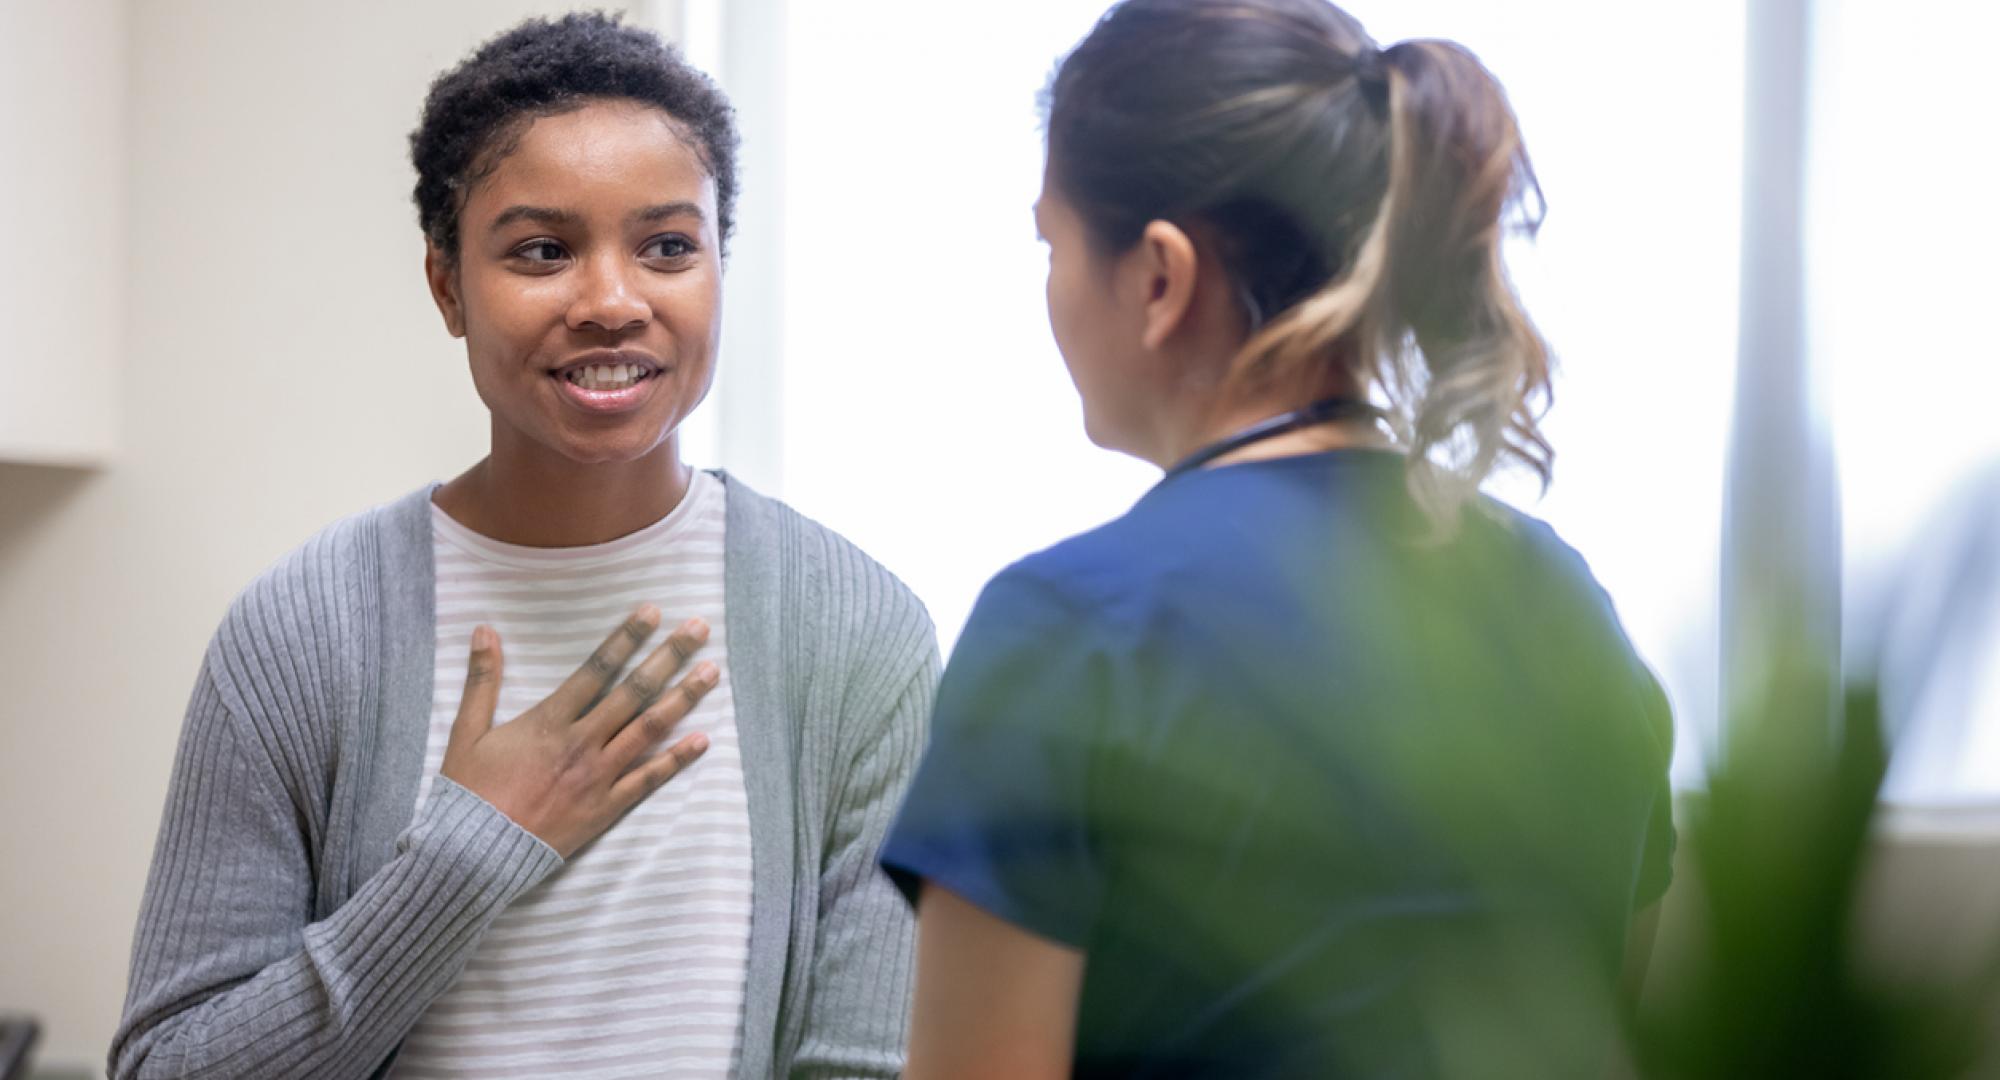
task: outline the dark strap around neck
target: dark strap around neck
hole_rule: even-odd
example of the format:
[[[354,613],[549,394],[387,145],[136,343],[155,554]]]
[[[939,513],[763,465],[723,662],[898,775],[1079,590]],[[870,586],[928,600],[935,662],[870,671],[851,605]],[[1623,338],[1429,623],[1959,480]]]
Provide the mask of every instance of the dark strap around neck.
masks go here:
[[[1378,421],[1387,417],[1382,410],[1360,399],[1345,397],[1334,397],[1264,420],[1194,452],[1168,470],[1163,481],[1200,468],[1217,459],[1247,446],[1304,428],[1339,420],[1365,418]]]

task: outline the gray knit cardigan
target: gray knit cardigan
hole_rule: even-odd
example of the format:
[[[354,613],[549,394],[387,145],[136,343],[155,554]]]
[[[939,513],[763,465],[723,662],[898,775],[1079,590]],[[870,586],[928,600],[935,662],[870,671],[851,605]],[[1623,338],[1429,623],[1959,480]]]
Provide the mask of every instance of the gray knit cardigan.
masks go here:
[[[109,1058],[113,1077],[367,1077],[382,1072],[420,1013],[452,982],[498,912],[562,863],[552,850],[472,793],[444,779],[412,819],[432,705],[435,614],[429,487],[333,525],[265,573],[235,601],[208,649],[188,709],[133,946],[129,993]],[[752,920],[740,1076],[893,1077],[902,1067],[912,963],[912,918],[875,859],[923,746],[939,666],[933,629],[919,602],[899,581],[837,535],[727,476],[725,603],[753,852]]]

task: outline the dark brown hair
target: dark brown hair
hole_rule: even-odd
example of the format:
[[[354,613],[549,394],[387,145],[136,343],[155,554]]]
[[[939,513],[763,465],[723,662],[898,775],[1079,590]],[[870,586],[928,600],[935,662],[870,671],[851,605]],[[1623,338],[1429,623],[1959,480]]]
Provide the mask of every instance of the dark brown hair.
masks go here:
[[[1229,372],[1228,392],[1255,393],[1292,382],[1316,387],[1335,364],[1380,396],[1409,455],[1411,490],[1443,531],[1502,459],[1525,465],[1547,483],[1554,453],[1536,423],[1549,398],[1549,350],[1519,304],[1502,262],[1503,225],[1538,226],[1543,204],[1504,90],[1473,54],[1452,42],[1406,41],[1381,52],[1355,19],[1323,0],[1127,0],[1113,7],[1058,68],[1044,95],[1051,183],[1080,212],[1095,246],[1111,254],[1128,250],[1152,220],[1207,224],[1254,328]]]
[[[736,160],[739,138],[731,105],[714,82],[651,31],[624,25],[617,16],[580,11],[552,19],[530,18],[490,40],[431,84],[418,128],[408,138],[418,178],[413,194],[424,235],[450,261],[459,255],[459,217],[467,192],[511,152],[530,120],[571,110],[596,100],[626,100],[658,108],[671,117],[716,183],[719,240],[725,252],[733,227],[737,189]]]

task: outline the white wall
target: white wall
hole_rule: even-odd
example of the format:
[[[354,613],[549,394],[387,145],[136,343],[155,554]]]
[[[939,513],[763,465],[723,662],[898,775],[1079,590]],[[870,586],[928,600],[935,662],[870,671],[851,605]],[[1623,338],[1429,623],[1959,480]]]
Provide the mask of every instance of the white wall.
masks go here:
[[[119,0],[6,0],[0,7],[0,440],[0,461],[85,465],[105,462],[116,442],[116,379],[124,304],[123,286],[126,51],[125,14]]]
[[[464,371],[462,349],[441,330],[422,281],[406,144],[430,76],[524,14],[565,5],[527,0],[342,1],[162,0],[11,6],[0,28],[0,70],[34,52],[41,72],[80,72],[120,63],[113,26],[127,21],[128,202],[102,208],[126,219],[122,257],[95,232],[47,238],[58,255],[94,262],[92,283],[126,294],[120,454],[99,473],[0,464],[0,923],[0,1011],[29,1010],[45,1020],[44,1065],[101,1067],[124,992],[127,952],[184,704],[206,640],[231,596],[264,566],[333,518],[459,471],[485,451],[485,417]],[[116,180],[96,157],[61,160],[83,173],[37,181],[63,199],[96,203]],[[23,163],[43,149],[37,141],[0,143],[0,162]],[[24,245],[11,234],[0,266],[23,269]],[[47,390],[60,394],[59,356],[49,357]],[[55,326],[51,332],[93,334],[96,327]],[[10,324],[0,342],[24,340]]]

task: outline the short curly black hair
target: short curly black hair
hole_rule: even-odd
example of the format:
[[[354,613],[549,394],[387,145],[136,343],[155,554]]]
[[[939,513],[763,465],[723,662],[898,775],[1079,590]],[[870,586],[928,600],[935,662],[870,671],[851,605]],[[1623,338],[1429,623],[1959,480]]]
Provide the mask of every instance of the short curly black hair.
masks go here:
[[[684,130],[716,184],[719,237],[726,253],[737,191],[736,156],[739,140],[732,106],[713,80],[687,63],[679,51],[651,32],[623,24],[618,16],[593,12],[529,19],[488,41],[464,61],[432,81],[417,129],[409,136],[412,161],[419,176],[413,193],[423,234],[450,260],[459,255],[459,219],[466,192],[507,156],[532,119],[566,112],[594,99],[625,99],[662,109]]]

